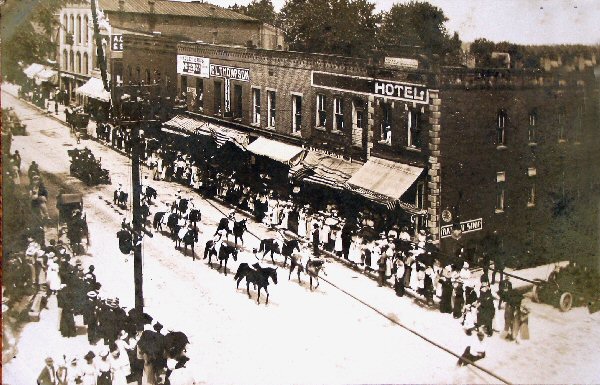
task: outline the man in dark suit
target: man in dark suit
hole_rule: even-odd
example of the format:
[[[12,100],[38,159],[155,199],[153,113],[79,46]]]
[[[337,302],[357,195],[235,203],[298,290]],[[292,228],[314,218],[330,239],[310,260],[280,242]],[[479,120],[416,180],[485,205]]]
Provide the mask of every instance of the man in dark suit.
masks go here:
[[[56,372],[53,361],[52,357],[47,357],[45,360],[46,365],[44,367],[41,371],[37,379],[37,385],[57,385]]]
[[[313,225],[312,240],[313,255],[318,256],[319,254],[319,248],[320,236],[319,227],[316,223]]]

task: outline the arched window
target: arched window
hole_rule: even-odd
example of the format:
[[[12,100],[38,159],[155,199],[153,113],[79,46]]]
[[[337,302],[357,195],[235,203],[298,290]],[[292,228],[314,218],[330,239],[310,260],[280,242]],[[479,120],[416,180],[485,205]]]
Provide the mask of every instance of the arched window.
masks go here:
[[[72,15],[70,15],[69,29],[68,29],[70,34],[73,34],[74,32],[74,16]]]
[[[506,125],[508,118],[507,113],[505,109],[500,109],[497,114],[497,125],[496,130],[497,128],[497,146],[505,146],[506,144],[506,135],[505,131]]]
[[[75,72],[81,73],[82,72],[81,61],[81,56],[80,52],[77,52],[76,55],[76,65],[77,67]]]
[[[89,58],[87,53],[84,53],[83,58],[83,65],[82,72],[87,75],[89,71]]]
[[[132,79],[132,68],[129,64],[127,73],[128,75],[128,81],[131,81]]]
[[[75,30],[75,37],[77,44],[81,44],[81,15],[77,15]]]
[[[74,55],[73,50],[70,51],[69,60],[69,69],[70,71],[74,71]]]
[[[141,80],[141,71],[139,66],[137,67],[136,68],[136,81],[139,83]]]
[[[62,69],[64,70],[68,70],[68,52],[65,48],[63,51],[62,58]]]
[[[533,108],[529,113],[528,137],[528,139],[529,144],[535,144],[537,140],[536,139],[536,132],[538,117],[538,112],[537,108]]]
[[[68,18],[66,14],[63,17],[62,34],[63,32],[63,43],[66,44],[67,44],[68,25]]]
[[[146,84],[150,84],[151,82],[151,77],[150,70],[148,69],[146,69],[145,74],[145,80]]]
[[[89,20],[87,14],[85,17],[84,15],[83,32],[82,30],[83,38],[83,43],[84,45],[88,45],[89,43]]]

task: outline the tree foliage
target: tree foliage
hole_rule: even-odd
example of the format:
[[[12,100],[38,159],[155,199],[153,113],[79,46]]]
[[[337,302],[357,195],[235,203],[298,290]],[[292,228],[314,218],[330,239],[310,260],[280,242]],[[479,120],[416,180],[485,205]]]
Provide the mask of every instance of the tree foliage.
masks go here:
[[[377,27],[380,17],[374,13],[375,5],[365,0],[287,0],[279,15],[280,26],[285,30],[287,42],[292,50],[343,55],[348,56],[369,56],[374,46]]]
[[[259,20],[265,23],[272,25],[276,25],[277,21],[277,14],[271,1],[272,0],[252,0],[252,2],[246,6],[242,5],[235,4],[228,8],[232,10],[241,13]]]

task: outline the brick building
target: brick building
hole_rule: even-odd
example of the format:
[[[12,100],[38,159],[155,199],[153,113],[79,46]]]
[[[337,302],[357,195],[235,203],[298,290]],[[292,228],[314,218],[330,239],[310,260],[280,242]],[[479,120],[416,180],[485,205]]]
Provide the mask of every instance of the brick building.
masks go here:
[[[275,51],[176,41],[164,38],[125,35],[123,59],[125,83],[140,81],[139,74],[152,65],[150,72],[176,80],[168,88],[170,93],[176,83],[177,94],[185,93],[189,119],[208,123],[216,130],[232,130],[248,136],[250,153],[276,158],[280,143],[290,144],[289,151],[300,148],[323,156],[317,161],[304,159],[319,172],[330,173],[332,167],[344,168],[345,179],[331,182],[351,192],[356,199],[399,214],[399,223],[415,223],[416,228],[427,228],[444,253],[451,254],[461,247],[480,250],[494,244],[500,252],[521,258],[529,254],[542,254],[565,245],[559,238],[570,229],[587,235],[596,229],[598,203],[593,201],[599,150],[596,135],[598,92],[591,70],[560,74],[553,72],[491,71],[444,68],[435,70],[390,67],[370,60],[282,51]],[[582,206],[590,214],[580,220],[568,215],[577,211],[576,206]],[[591,254],[597,245],[583,236],[587,241],[580,253]],[[290,160],[290,175],[300,166]],[[451,236],[459,227],[462,236]]]

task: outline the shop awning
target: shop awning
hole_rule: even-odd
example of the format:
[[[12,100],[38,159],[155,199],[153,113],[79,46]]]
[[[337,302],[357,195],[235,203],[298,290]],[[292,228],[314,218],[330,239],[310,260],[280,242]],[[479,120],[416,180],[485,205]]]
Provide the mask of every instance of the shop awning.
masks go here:
[[[206,135],[210,136],[211,134],[209,127],[209,123],[201,121],[182,115],[177,115],[170,120],[162,124],[166,127],[192,134],[202,135]]]
[[[164,127],[162,127],[162,132],[165,132],[171,134],[178,135],[184,137],[189,137],[189,135],[183,132],[179,131],[172,130],[168,128]]]
[[[37,63],[33,63],[24,69],[23,71],[28,78],[33,79],[35,75],[46,68],[42,65]]]
[[[406,192],[422,173],[423,168],[408,165],[379,158],[371,157],[347,182],[349,189],[362,195],[370,199],[383,203],[387,203],[393,201],[398,201],[402,195]]]
[[[362,163],[353,162],[312,151],[308,151],[305,158],[296,166],[290,169],[290,177],[297,179],[304,179],[304,181],[323,185],[338,189],[345,189],[345,183],[361,168]]]
[[[220,147],[228,141],[245,151],[248,146],[249,142],[249,134],[235,130],[211,123],[209,125],[209,129],[218,147]]]
[[[303,153],[304,149],[300,147],[269,139],[264,137],[260,137],[250,144],[247,149],[255,154],[265,156],[272,159],[287,165],[294,165],[299,162],[301,154]]]
[[[104,87],[103,83],[101,79],[92,77],[84,84],[76,89],[75,93],[105,102],[110,101],[110,92],[106,91]]]
[[[34,76],[38,81],[45,82],[50,80],[55,76],[56,76],[58,72],[54,70],[47,68],[44,69],[36,73]]]

